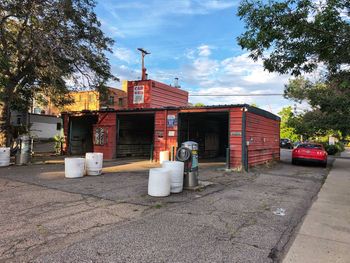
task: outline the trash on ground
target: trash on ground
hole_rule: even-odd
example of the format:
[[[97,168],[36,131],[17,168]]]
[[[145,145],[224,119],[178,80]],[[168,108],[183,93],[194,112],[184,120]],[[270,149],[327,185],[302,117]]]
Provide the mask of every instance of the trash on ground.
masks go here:
[[[273,210],[273,214],[280,216],[285,216],[286,214],[286,210],[283,208],[277,208],[274,212]]]

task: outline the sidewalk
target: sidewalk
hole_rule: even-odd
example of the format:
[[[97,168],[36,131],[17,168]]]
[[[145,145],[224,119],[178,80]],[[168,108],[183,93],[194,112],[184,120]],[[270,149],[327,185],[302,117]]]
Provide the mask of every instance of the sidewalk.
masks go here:
[[[323,263],[334,262],[341,263],[350,262],[350,149],[348,149],[341,154],[344,159],[340,158],[336,160],[331,171],[318,195],[317,199],[309,210],[305,219],[296,237],[283,262],[286,263],[294,262]]]

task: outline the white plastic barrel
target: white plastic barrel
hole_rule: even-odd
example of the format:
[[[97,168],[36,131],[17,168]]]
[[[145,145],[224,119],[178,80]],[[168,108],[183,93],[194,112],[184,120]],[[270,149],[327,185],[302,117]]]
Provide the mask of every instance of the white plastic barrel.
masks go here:
[[[171,193],[178,193],[182,192],[183,188],[184,170],[184,162],[176,161],[164,161],[162,165],[163,168],[168,170],[170,172],[171,178],[171,190],[170,188]]]
[[[160,157],[159,155],[160,164],[161,164],[165,161],[169,161],[169,151],[160,151]]]
[[[85,168],[85,158],[65,158],[65,177],[68,178],[79,178],[84,176]]]
[[[91,153],[86,153],[85,157],[86,173],[88,175],[99,175],[102,173],[103,161],[103,153],[97,153],[89,152]]]
[[[6,147],[2,147],[4,148],[0,148],[0,167],[2,167],[9,166],[10,162],[10,148]]]
[[[149,172],[148,191],[148,195],[156,197],[164,197],[170,195],[170,190],[171,178],[169,170],[162,168],[151,168]]]

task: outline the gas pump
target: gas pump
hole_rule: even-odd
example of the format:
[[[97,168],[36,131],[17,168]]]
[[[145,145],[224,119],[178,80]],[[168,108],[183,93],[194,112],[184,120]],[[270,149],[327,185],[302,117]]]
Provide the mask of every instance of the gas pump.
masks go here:
[[[31,160],[32,148],[32,138],[27,135],[21,135],[18,139],[18,143],[17,141],[18,146],[15,157],[15,164],[18,165],[28,164]]]
[[[187,141],[183,143],[182,143],[181,147],[177,150],[176,158],[179,162],[180,161],[184,162],[184,188],[192,188],[198,186],[198,143],[191,141]]]

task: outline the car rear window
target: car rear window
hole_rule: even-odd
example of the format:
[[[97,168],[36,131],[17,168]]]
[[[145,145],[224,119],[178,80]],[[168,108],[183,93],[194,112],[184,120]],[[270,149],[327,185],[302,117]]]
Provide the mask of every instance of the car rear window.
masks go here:
[[[323,149],[323,146],[322,145],[312,144],[301,144],[296,148],[300,148],[315,149]]]

